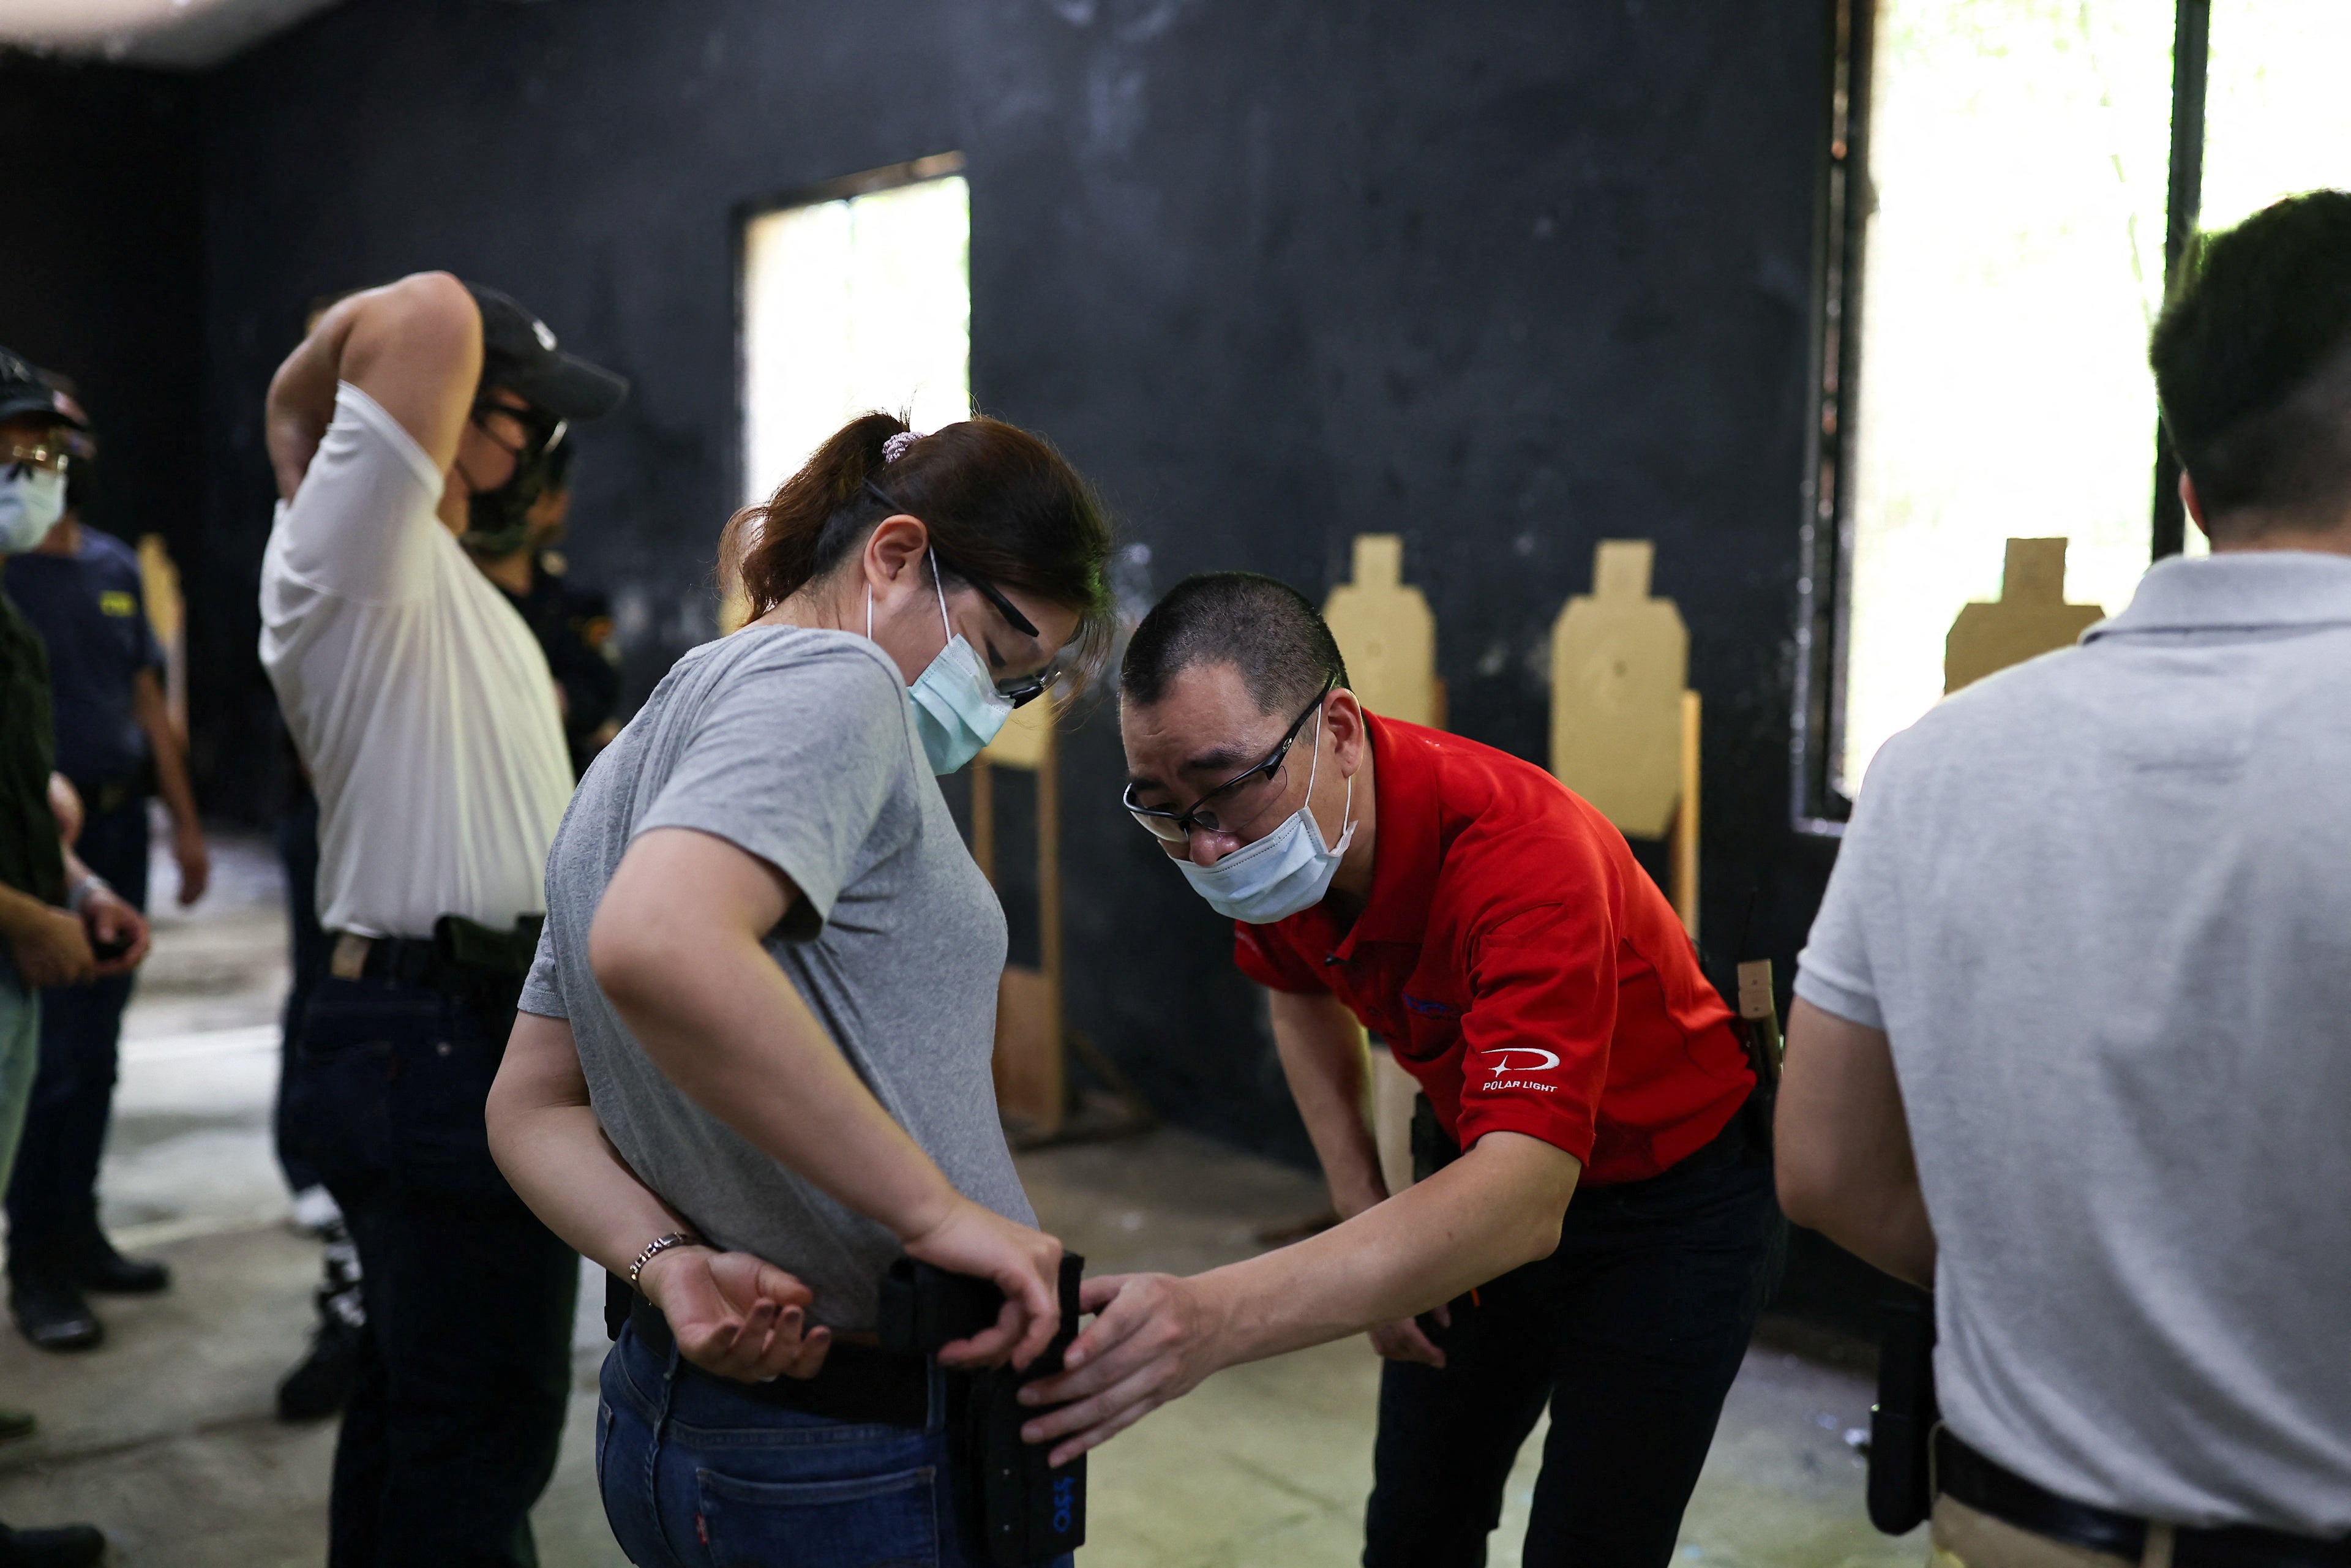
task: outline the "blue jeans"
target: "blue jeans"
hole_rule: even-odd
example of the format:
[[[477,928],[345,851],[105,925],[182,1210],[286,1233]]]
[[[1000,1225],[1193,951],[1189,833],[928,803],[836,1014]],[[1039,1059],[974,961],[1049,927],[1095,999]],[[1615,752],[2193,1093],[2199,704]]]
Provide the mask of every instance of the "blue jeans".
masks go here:
[[[604,1362],[596,1437],[597,1473],[607,1515],[621,1547],[640,1568],[980,1568],[985,1560],[966,1547],[969,1535],[948,1458],[943,1377],[934,1371],[930,1418],[924,1428],[847,1424],[765,1404],[744,1389],[657,1354],[626,1329]]]
[[[1569,1206],[1558,1250],[1450,1302],[1451,1328],[1422,1322],[1448,1358],[1445,1368],[1390,1361],[1384,1367],[1364,1563],[1369,1568],[1480,1568],[1500,1511],[1505,1483],[1520,1446],[1547,1402],[1552,1414],[1521,1562],[1531,1568],[1667,1568],[1681,1520],[1762,1304],[1777,1283],[1785,1237],[1768,1158],[1743,1146],[1743,1115],[1722,1140],[1653,1178],[1619,1186],[1579,1187]]]

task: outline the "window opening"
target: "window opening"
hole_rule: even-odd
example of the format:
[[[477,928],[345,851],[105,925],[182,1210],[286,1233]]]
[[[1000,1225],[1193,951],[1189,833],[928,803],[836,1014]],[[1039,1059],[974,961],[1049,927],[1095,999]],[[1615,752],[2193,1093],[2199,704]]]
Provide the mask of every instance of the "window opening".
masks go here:
[[[1839,0],[1831,9],[1832,76],[1822,197],[1816,423],[1806,479],[1793,776],[1798,826],[1834,833],[1878,747],[1941,696],[1944,637],[1966,601],[1997,598],[2008,537],[2067,537],[2067,599],[2120,610],[2152,557],[2202,544],[2176,505],[2177,467],[2160,441],[2145,340],[2190,235],[2233,225],[2281,195],[2351,182],[2351,97],[2335,90],[2333,67],[2351,55],[2351,6],[2335,0]]]
[[[746,504],[763,499],[849,417],[869,410],[907,413],[917,429],[930,430],[969,413],[969,199],[961,154],[950,153],[851,177],[758,203],[742,214],[740,254],[741,496]]]

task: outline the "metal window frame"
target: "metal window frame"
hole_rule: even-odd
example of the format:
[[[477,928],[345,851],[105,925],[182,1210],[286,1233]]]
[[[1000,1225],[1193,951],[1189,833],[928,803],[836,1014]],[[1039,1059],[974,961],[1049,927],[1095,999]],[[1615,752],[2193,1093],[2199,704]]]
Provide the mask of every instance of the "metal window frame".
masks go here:
[[[1841,838],[1853,801],[1832,782],[1844,737],[1854,521],[1848,484],[1862,373],[1861,330],[1866,220],[1876,202],[1867,160],[1872,47],[1879,0],[1827,0],[1824,12],[1828,85],[1816,192],[1811,408],[1801,500],[1794,685],[1790,760],[1792,825],[1802,833]],[[2176,0],[2165,263],[2167,289],[2176,286],[2191,248],[2200,205],[2210,0]],[[2186,520],[2178,494],[2179,465],[2158,421],[2150,544],[2155,559],[2181,552]]]

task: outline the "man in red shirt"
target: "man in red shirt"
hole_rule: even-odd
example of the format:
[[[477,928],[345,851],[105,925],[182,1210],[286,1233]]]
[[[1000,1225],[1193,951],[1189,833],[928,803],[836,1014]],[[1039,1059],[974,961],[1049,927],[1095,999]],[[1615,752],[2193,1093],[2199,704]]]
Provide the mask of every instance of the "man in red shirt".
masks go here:
[[[1602,814],[1531,764],[1457,737],[1364,713],[1331,635],[1309,601],[1272,579],[1225,572],[1183,582],[1137,628],[1123,664],[1122,728],[1132,778],[1125,805],[1210,905],[1236,919],[1238,966],[1270,990],[1277,1051],[1344,1222],[1306,1242],[1187,1280],[1151,1274],[1089,1281],[1084,1306],[1099,1314],[1036,1398],[1076,1402],[1029,1426],[1061,1457],[1092,1446],[1220,1367],[1366,1330],[1385,1358],[1364,1563],[1370,1568],[1481,1564],[1516,1452],[1548,1401],[1553,1413],[1523,1561],[1602,1568],[1664,1565],[1778,1259],[1782,1231],[1767,1157],[1741,1113],[1755,1084],[1743,1043],[1669,904]],[[1366,1119],[1364,1027],[1382,1036],[1424,1092],[1416,1141],[1432,1174],[1400,1195],[1387,1193]]]

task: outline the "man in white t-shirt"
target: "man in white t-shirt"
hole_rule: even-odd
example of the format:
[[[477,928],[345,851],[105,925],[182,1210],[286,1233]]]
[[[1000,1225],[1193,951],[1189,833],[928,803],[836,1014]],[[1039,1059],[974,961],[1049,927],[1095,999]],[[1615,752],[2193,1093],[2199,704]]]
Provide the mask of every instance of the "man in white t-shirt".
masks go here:
[[[568,421],[609,413],[627,383],[558,349],[554,334],[507,296],[434,272],[352,296],[328,310],[272,380],[266,434],[282,498],[263,563],[261,655],[321,805],[318,901],[332,956],[298,1024],[298,1120],[359,1249],[368,1329],[337,1449],[329,1566],[533,1563],[527,1513],[551,1473],[567,1400],[577,1260],[514,1197],[488,1155],[483,1111],[543,913],[543,861],[572,786],[549,666],[528,626],[465,554],[459,533],[498,526],[536,501]]]
[[[2155,330],[2150,355],[2187,510],[2210,538],[2211,557],[2157,562],[2127,607],[2066,648],[1960,690],[1886,744],[1871,767],[1800,967],[1778,1113],[1779,1188],[1787,1215],[1936,1295],[1935,1562],[1946,1568],[2351,1568],[2351,193],[2322,191],[2282,202],[2205,243]]]

